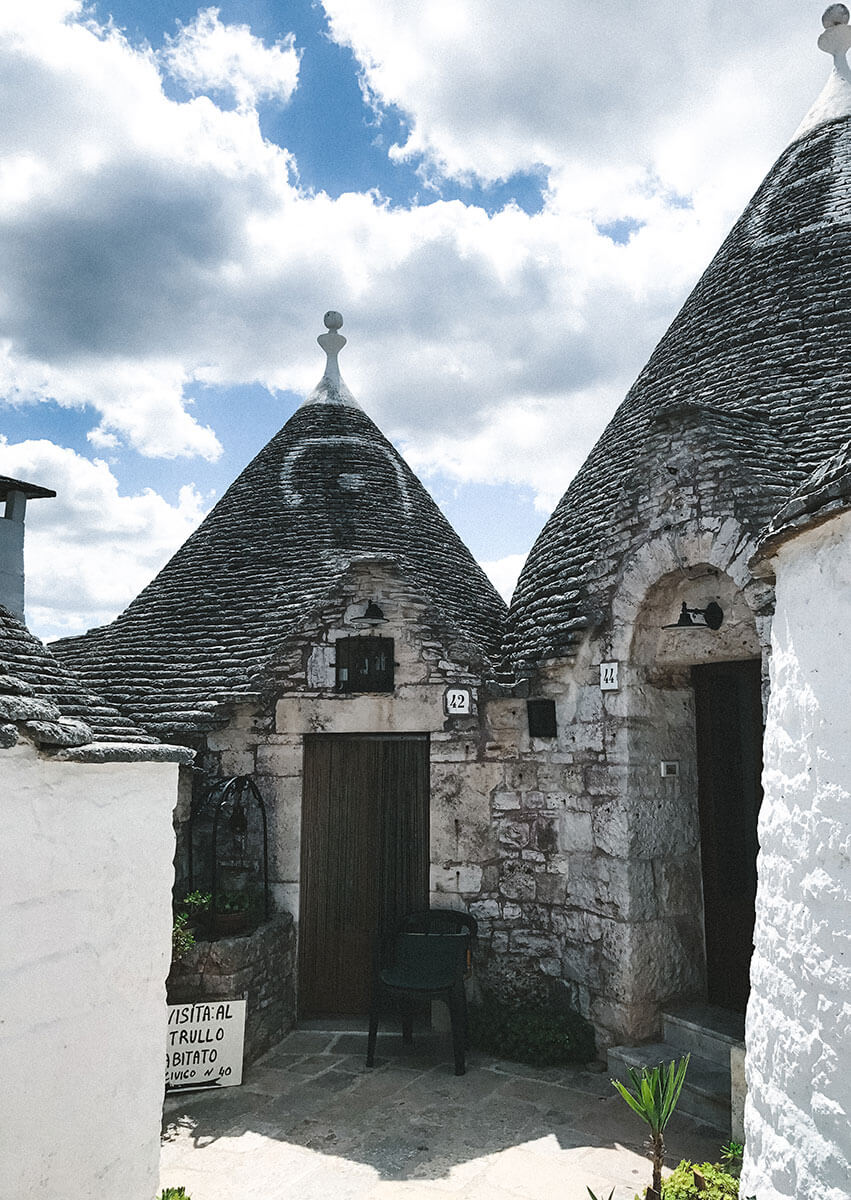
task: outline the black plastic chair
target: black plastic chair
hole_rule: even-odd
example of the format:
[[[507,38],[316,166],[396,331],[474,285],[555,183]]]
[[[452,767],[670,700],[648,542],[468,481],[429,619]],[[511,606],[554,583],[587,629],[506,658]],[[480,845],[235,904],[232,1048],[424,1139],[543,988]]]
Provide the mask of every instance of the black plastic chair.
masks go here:
[[[475,919],[468,914],[453,910],[432,909],[409,915],[401,921],[396,933],[384,944],[384,953],[379,956],[373,982],[366,1065],[373,1067],[379,1021],[391,996],[402,999],[402,1042],[411,1043],[413,1032],[413,1003],[418,999],[442,998],[446,1001],[450,1014],[455,1075],[465,1075],[465,1054],[467,1042],[467,1015],[464,979],[471,969],[472,943],[477,927]]]

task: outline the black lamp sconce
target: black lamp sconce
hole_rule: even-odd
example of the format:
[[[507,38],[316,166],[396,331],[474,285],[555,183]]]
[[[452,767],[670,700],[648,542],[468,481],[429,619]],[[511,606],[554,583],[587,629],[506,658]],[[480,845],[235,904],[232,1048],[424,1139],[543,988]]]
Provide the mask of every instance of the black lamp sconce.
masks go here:
[[[358,616],[350,618],[350,624],[364,628],[373,628],[383,623],[387,620],[381,608],[374,601],[369,600],[366,605],[364,612]]]
[[[664,628],[708,628],[716,632],[721,626],[724,619],[723,611],[717,602],[712,601],[704,608],[690,608],[683,600],[678,620],[674,623],[664,626]]]

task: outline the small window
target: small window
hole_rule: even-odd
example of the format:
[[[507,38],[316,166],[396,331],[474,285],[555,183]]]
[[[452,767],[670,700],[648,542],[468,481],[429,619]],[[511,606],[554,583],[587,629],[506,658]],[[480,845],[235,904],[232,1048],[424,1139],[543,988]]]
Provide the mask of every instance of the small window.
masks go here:
[[[394,686],[394,643],[392,638],[353,637],[338,639],[335,644],[336,662],[336,687],[339,692],[383,692],[392,691]]]
[[[529,732],[530,737],[545,738],[553,738],[557,737],[556,712],[555,701],[550,699],[528,699],[527,704],[527,712]]]

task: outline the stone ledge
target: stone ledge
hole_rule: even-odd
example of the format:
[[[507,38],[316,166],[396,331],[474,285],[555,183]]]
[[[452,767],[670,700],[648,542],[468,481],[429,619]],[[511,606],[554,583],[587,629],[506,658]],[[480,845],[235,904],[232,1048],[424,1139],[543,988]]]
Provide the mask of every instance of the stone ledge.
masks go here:
[[[81,763],[133,762],[171,762],[187,765],[191,763],[195,756],[195,751],[182,746],[153,743],[117,742],[104,742],[102,743],[90,743],[84,746],[63,748],[50,754],[52,760]]]

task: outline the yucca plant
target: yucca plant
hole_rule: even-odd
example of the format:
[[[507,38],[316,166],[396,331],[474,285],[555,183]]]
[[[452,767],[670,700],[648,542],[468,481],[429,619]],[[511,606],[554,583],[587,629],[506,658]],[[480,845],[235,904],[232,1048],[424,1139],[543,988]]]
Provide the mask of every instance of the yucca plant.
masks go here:
[[[647,1190],[645,1200],[661,1200],[661,1173],[664,1160],[664,1130],[675,1108],[681,1092],[690,1057],[688,1053],[683,1059],[640,1069],[629,1068],[632,1091],[619,1081],[611,1080],[615,1087],[630,1107],[650,1128],[650,1143],[653,1166],[653,1186]]]

